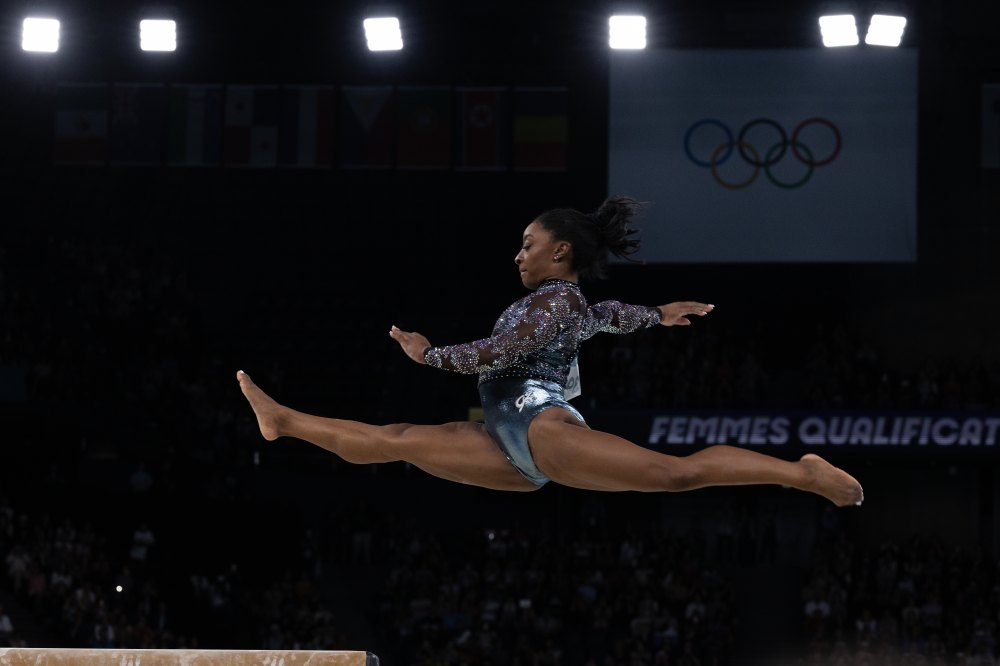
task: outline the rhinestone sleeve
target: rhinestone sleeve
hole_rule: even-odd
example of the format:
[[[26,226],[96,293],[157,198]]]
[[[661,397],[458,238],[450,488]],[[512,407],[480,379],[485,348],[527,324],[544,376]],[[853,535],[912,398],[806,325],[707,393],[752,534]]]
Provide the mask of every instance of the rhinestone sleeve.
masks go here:
[[[654,326],[660,323],[661,315],[660,308],[625,304],[617,301],[603,301],[588,308],[582,324],[580,336],[581,340],[587,339],[599,332],[604,332],[620,334],[630,333],[640,329]]]
[[[514,364],[528,355],[549,345],[561,331],[578,325],[581,307],[581,300],[577,292],[562,290],[541,290],[511,306],[498,322],[491,337],[468,343],[439,347],[430,347],[424,354],[425,363],[437,368],[470,374],[505,368]]]

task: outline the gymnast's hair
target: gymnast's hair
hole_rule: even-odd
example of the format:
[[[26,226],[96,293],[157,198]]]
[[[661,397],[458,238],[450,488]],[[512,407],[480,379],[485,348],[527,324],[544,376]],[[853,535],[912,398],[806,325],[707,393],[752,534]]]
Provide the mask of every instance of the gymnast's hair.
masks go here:
[[[632,219],[643,206],[640,202],[626,196],[615,196],[607,199],[592,213],[583,213],[574,209],[563,208],[546,211],[535,219],[557,240],[567,242],[572,246],[571,268],[579,274],[581,279],[605,278],[609,254],[637,263],[643,263],[628,257],[639,249],[640,240],[629,237],[639,231],[629,225]]]

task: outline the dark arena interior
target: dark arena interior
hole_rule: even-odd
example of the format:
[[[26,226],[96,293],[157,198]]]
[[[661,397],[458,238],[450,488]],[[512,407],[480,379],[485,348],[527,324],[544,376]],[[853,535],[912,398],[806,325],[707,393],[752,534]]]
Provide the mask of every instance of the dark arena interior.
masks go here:
[[[4,184],[0,228],[0,664],[6,649],[368,651],[387,666],[713,666],[997,664],[1000,649],[1000,4],[993,0],[821,3],[768,0],[612,2],[231,3],[11,2],[0,5]],[[689,325],[593,336],[579,347],[581,395],[572,401],[590,426],[675,457],[723,443],[792,461],[813,452],[856,477],[866,491],[863,505],[838,508],[821,496],[776,484],[707,487],[686,492],[599,492],[550,483],[533,492],[505,492],[437,478],[404,461],[356,465],[298,438],[265,441],[235,375],[242,368],[274,399],[301,412],[377,425],[482,421],[476,377],[413,363],[387,333],[392,325],[446,346],[487,338],[504,307],[528,294],[514,264],[525,226],[549,208],[595,209],[612,194],[640,198],[638,262],[611,261],[607,279],[581,283],[588,300],[648,305],[697,300],[717,308]],[[645,50],[609,48],[611,15],[645,16]],[[397,16],[403,49],[370,51],[362,21]],[[825,48],[819,17],[854,14],[859,44]],[[139,21],[175,20],[176,50],[140,50]],[[25,50],[28,17],[59,19],[58,51]],[[865,32],[874,14],[907,18],[898,48],[866,42]]]

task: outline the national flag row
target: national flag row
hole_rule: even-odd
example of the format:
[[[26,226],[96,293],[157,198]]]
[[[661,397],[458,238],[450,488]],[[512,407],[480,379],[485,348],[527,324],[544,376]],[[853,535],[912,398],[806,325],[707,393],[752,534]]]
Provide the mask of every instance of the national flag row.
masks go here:
[[[55,88],[54,163],[70,165],[133,165],[193,167],[253,167],[462,170],[566,170],[568,138],[567,89],[558,87],[522,87],[239,85],[116,83],[62,83]]]

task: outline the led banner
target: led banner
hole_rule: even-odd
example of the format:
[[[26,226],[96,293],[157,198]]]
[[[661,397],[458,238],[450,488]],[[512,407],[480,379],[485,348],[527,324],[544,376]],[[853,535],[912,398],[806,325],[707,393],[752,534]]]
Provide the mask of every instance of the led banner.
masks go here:
[[[641,223],[643,246],[638,258],[654,262],[906,262],[916,258],[917,52],[908,49],[652,50],[637,52],[612,51],[609,99],[609,194],[627,194],[651,204]]]
[[[608,412],[587,418],[592,425],[626,435],[635,442],[656,449],[700,448],[707,445],[724,444],[747,447],[860,448],[936,449],[943,448],[994,448],[1000,445],[1000,412],[748,412],[644,412],[634,413]]]

